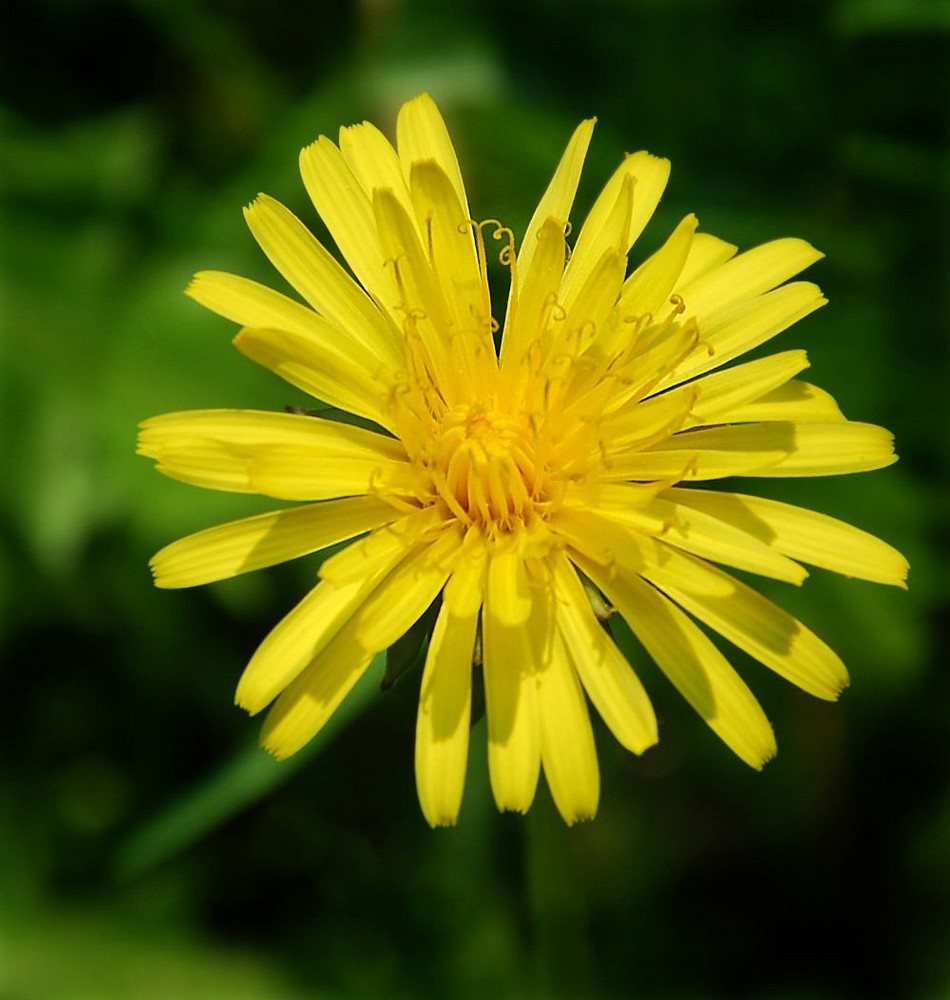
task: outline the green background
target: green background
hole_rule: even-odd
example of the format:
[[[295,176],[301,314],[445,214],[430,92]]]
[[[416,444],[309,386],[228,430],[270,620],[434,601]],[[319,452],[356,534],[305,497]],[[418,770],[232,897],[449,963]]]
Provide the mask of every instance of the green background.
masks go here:
[[[923,0],[772,3],[725,0],[413,3],[397,0],[282,5],[251,0],[10,0],[0,32],[0,925],[0,1000],[290,1000],[375,997],[810,998],[950,998],[950,825],[946,577],[947,363],[947,5]],[[908,593],[814,572],[803,588],[763,587],[837,648],[852,670],[852,686],[837,706],[813,701],[739,656],[733,658],[776,724],[780,755],[759,775],[731,756],[646,661],[638,667],[661,715],[661,745],[637,760],[598,731],[604,791],[597,820],[567,830],[543,789],[527,819],[494,813],[484,767],[484,724],[476,728],[465,803],[457,830],[430,832],[414,800],[412,746],[418,673],[379,696],[377,668],[310,750],[281,766],[255,750],[258,725],[232,706],[233,686],[255,645],[312,581],[315,559],[190,592],[155,591],[145,565],[150,553],[178,536],[267,506],[166,481],[133,454],[136,421],[175,408],[301,404],[298,394],[230,349],[233,328],[180,294],[195,269],[222,268],[280,285],[242,223],[240,207],[265,189],[320,229],[295,169],[300,146],[364,117],[391,131],[398,103],[425,88],[438,99],[456,140],[475,215],[524,226],[576,121],[594,113],[600,118],[578,202],[583,209],[625,150],[644,148],[673,158],[672,183],[642,246],[651,250],[688,210],[705,229],[746,247],[780,235],[804,236],[828,254],[811,272],[832,304],[781,337],[781,348],[807,347],[813,381],[833,392],[847,415],[895,430],[901,463],[871,476],[771,485],[769,492],[848,519],[901,547],[913,564]]]

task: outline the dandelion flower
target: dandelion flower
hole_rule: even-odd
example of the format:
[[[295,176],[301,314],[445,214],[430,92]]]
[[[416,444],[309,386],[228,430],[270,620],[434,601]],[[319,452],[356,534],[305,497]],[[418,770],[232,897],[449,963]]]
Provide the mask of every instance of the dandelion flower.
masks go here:
[[[280,759],[294,753],[317,733],[378,654],[399,641],[430,607],[435,617],[425,654],[416,728],[415,771],[422,811],[431,825],[454,824],[461,805],[468,753],[474,676],[484,679],[490,785],[499,810],[527,811],[543,769],[558,811],[569,824],[596,814],[600,782],[588,702],[623,746],[639,755],[658,740],[656,717],[641,682],[601,620],[616,610],[659,667],[716,734],[744,761],[758,769],[776,752],[772,728],[749,689],[708,635],[713,632],[812,695],[833,701],[849,681],[843,663],[821,638],[720,566],[801,584],[808,564],[866,580],[903,586],[908,565],[896,550],[855,527],[788,503],[703,487],[719,478],[826,476],[879,469],[896,461],[888,431],[844,418],[830,395],[797,377],[809,365],[804,351],[793,349],[730,365],[826,303],[817,285],[793,278],[823,256],[802,239],[782,238],[745,252],[698,229],[693,214],[682,220],[659,250],[628,272],[628,252],[652,216],[669,177],[669,162],[644,152],[628,155],[607,182],[570,245],[568,221],[594,122],[578,125],[517,249],[510,229],[473,219],[450,137],[433,100],[424,94],[400,108],[395,147],[369,123],[341,129],[338,145],[322,135],[299,156],[303,183],[353,276],[286,207],[262,194],[244,212],[255,240],[304,303],[244,278],[212,271],[198,273],[187,291],[193,299],[240,326],[237,349],[329,407],[318,413],[200,410],[158,416],[142,423],[139,448],[166,475],[195,485],[304,503],[198,532],[162,549],[151,562],[158,587],[185,587],[220,580],[354,540],[322,563],[317,584],[263,640],[240,679],[235,701],[252,714],[269,707],[261,743]],[[497,249],[511,276],[502,324],[493,319],[486,258]]]

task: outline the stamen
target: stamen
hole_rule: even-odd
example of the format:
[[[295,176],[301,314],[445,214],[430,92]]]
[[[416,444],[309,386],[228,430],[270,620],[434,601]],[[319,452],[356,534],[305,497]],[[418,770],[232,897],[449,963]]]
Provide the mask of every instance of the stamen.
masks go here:
[[[563,306],[558,302],[556,293],[552,291],[545,301],[545,306],[550,305],[550,317],[545,317],[554,322],[562,322],[567,318],[567,313]]]
[[[495,227],[492,237],[497,241],[506,240],[506,244],[499,252],[499,261],[502,265],[511,267],[513,271],[516,258],[515,239],[513,231],[496,219],[489,219],[478,222],[469,219],[465,225],[471,225],[476,236],[476,242],[478,246],[480,262],[484,265],[486,261],[483,230],[490,225]]]
[[[517,417],[506,411],[495,411],[490,402],[462,404],[443,413],[435,432],[429,436],[429,445],[412,457],[424,483],[428,484],[430,502],[441,504],[449,515],[465,526],[477,526],[489,537],[497,540],[510,535],[521,525],[543,521],[550,515],[551,507],[544,456],[549,448],[535,433],[536,428],[545,427],[543,420],[532,420],[524,409]]]
[[[514,503],[515,512],[520,515],[524,515],[530,503],[530,499],[521,470],[513,457],[509,455],[506,464],[508,474],[507,479],[508,492]]]
[[[382,475],[382,469],[373,469],[370,473],[367,486],[367,495],[386,503],[403,513],[415,513],[421,509],[418,504],[413,503],[379,486],[378,481]]]
[[[381,489],[372,481],[372,477],[367,489],[367,495],[374,498],[382,501],[401,513],[411,514],[416,513],[422,508],[416,503],[414,503],[404,498]]]
[[[428,470],[440,498],[444,501],[451,511],[463,524],[472,525],[473,520],[452,493],[448,486],[444,473],[436,466]]]
[[[683,522],[674,514],[670,514],[661,520],[658,528],[651,529],[646,526],[642,529],[648,534],[652,530],[652,537],[659,539],[663,538],[675,530],[679,530],[682,534]]]
[[[474,512],[483,523],[491,525],[494,521],[483,485],[481,476],[475,475],[469,477],[468,490],[469,510],[474,508]]]
[[[691,455],[684,465],[682,473],[674,480],[674,484],[685,480],[689,477],[690,473],[694,473],[698,470],[699,456],[697,455]]]
[[[502,479],[500,463],[488,459],[484,470],[486,474],[489,495],[494,506],[495,517],[502,523],[507,522],[512,512],[508,504],[509,496]]]

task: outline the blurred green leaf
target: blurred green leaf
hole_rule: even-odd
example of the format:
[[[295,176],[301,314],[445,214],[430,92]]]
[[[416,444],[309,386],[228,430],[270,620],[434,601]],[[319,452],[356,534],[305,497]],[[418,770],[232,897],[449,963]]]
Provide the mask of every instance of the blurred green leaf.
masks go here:
[[[843,0],[834,6],[833,23],[842,34],[848,36],[862,36],[880,33],[945,31],[950,29],[950,6],[938,0]]]
[[[209,1000],[323,1000],[333,993],[299,989],[265,957],[242,948],[226,948],[194,940],[183,934],[156,933],[153,929],[137,927],[106,911],[87,909],[64,909],[54,914],[39,913],[14,921],[0,915],[0,996],[7,1000]]]
[[[383,652],[376,659],[318,735],[293,757],[279,763],[257,745],[240,753],[218,771],[207,777],[132,833],[116,852],[114,863],[115,877],[121,880],[137,877],[186,850],[196,842],[291,778],[294,773],[320,753],[338,734],[364,711],[378,693],[378,670],[385,660]]]

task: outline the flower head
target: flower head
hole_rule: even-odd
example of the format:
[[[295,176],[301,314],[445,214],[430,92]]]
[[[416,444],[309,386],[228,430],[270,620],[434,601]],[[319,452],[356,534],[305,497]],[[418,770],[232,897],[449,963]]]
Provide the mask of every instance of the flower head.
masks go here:
[[[698,230],[695,216],[685,217],[659,250],[628,273],[628,253],[652,215],[668,180],[669,162],[641,152],[627,157],[607,183],[569,247],[569,217],[594,121],[578,126],[517,248],[509,229],[472,219],[452,143],[433,100],[424,94],[401,107],[395,148],[369,123],[341,129],[338,146],[323,136],[300,153],[303,182],[356,280],[284,206],[262,194],[244,213],[254,238],[306,305],[246,279],[214,271],[197,274],[187,294],[240,326],[237,349],[332,408],[315,415],[226,409],[173,413],[143,422],[139,447],[166,475],[197,485],[306,503],[200,532],[167,546],[151,561],[158,586],[183,587],[218,580],[357,539],[321,564],[318,583],[263,641],[240,679],[236,701],[253,714],[272,704],[261,740],[276,757],[291,755],[316,734],[379,652],[398,641],[433,604],[438,609],[425,656],[416,732],[416,778],[423,813],[432,825],[455,823],[460,808],[468,753],[474,665],[484,676],[491,786],[499,809],[528,810],[542,765],[556,805],[568,823],[595,815],[600,784],[588,700],[623,746],[639,754],[657,741],[657,722],[642,684],[602,621],[616,610],[672,683],[725,743],[756,769],[776,752],[772,729],[753,695],[706,633],[710,629],[817,698],[835,699],[849,679],[839,657],[812,632],[717,564],[798,584],[807,576],[801,562],[880,583],[904,585],[907,562],[887,544],[839,520],[773,500],[696,486],[723,477],[825,476],[883,468],[895,460],[887,431],[845,419],[829,395],[796,377],[809,365],[803,350],[789,350],[723,368],[826,303],[816,284],[789,280],[822,256],[801,239],[779,239],[746,252]],[[485,260],[498,245],[511,278],[503,324],[494,320]]]

